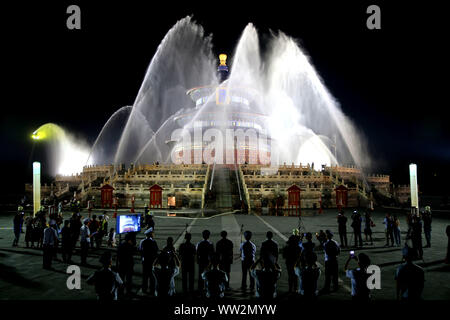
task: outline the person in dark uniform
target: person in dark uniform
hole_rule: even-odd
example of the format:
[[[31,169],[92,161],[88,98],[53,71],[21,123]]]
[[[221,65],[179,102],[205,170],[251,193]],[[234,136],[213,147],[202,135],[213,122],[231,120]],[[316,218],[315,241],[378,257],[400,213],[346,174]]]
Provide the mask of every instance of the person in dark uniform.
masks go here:
[[[70,223],[71,237],[73,242],[72,246],[72,250],[75,250],[76,244],[80,236],[81,229],[83,225],[83,223],[81,221],[81,215],[78,213],[73,213],[71,218],[70,219]]]
[[[185,242],[180,245],[179,250],[179,254],[181,259],[182,279],[182,283],[183,293],[187,294],[188,292],[192,293],[194,290],[194,283],[195,261],[196,249],[195,245],[191,243],[191,234],[186,231],[185,238]]]
[[[20,236],[21,232],[21,228],[23,223],[23,217],[22,212],[18,211],[14,217],[13,222],[14,239],[12,247],[13,246],[18,246]]]
[[[217,242],[216,247],[217,257],[219,261],[219,269],[225,272],[227,277],[226,289],[229,289],[230,273],[231,269],[231,265],[233,262],[233,242],[227,238],[227,233],[224,229],[221,234],[222,239]]]
[[[330,230],[326,230],[327,240],[323,245],[324,249],[325,257],[325,283],[324,288],[320,291],[323,293],[329,293],[330,289],[331,282],[333,282],[333,289],[336,291],[338,288],[338,262],[337,258],[340,253],[340,249],[339,245],[336,241],[332,239],[333,235]]]
[[[34,248],[34,226],[35,220],[32,213],[30,213],[30,214],[25,220],[26,229],[25,238],[26,246],[28,249],[29,245],[29,242],[31,242],[31,248]]]
[[[348,218],[344,215],[344,211],[342,211],[338,214],[337,218],[338,226],[338,230],[340,238],[340,241],[342,245],[342,247],[346,247],[348,246],[347,233],[346,226]]]
[[[72,247],[73,241],[71,237],[71,231],[69,226],[70,222],[69,220],[65,220],[63,228],[61,229],[61,233],[62,247],[61,245],[62,252],[62,256],[63,262],[67,263],[71,263],[72,251]]]
[[[289,293],[293,293],[297,291],[297,287],[298,281],[297,277],[295,274],[295,266],[300,257],[301,249],[299,246],[299,241],[295,235],[291,235],[286,243],[286,245],[283,249],[283,257],[285,260],[286,265],[286,269],[288,276],[288,281]]]
[[[197,243],[196,249],[198,268],[199,268],[198,277],[198,289],[201,291],[204,287],[204,282],[201,276],[210,262],[212,254],[214,254],[214,245],[208,240],[210,236],[210,231],[205,229],[202,233],[203,238],[204,239]]]
[[[423,257],[422,236],[422,222],[419,215],[415,215],[412,222],[411,229],[411,238],[413,250],[415,254],[418,259],[422,259]]]
[[[366,244],[368,244],[368,240],[370,239],[370,244],[373,245],[372,230],[373,223],[370,212],[367,211],[365,214],[364,223],[364,231]]]
[[[112,259],[110,251],[106,251],[101,255],[100,260],[101,265],[102,263],[102,268],[93,274],[87,279],[87,283],[91,285],[95,285],[95,289],[98,301],[108,301],[117,300],[117,293],[118,289],[123,283],[123,282],[119,275],[111,270]]]
[[[153,229],[151,228],[146,230],[145,234],[146,238],[140,241],[139,250],[141,254],[142,260],[143,273],[142,282],[142,292],[147,293],[148,286],[150,280],[150,293],[153,294],[155,293],[155,280],[152,273],[153,265],[154,262],[157,257],[158,253],[158,247],[156,242],[153,238]]]
[[[124,240],[120,243],[118,247],[117,254],[119,274],[125,285],[125,293],[130,296],[132,292],[132,280],[134,269],[134,260],[135,246],[133,241],[133,237],[132,233],[127,233]]]
[[[356,211],[355,210],[352,216],[352,222],[351,226],[353,230],[354,238],[355,242],[354,246],[357,247],[362,247],[363,245],[362,237],[361,233],[362,219],[361,215]]]
[[[153,219],[153,215],[149,214],[146,214],[145,217],[145,225],[147,229],[149,228],[153,228],[153,231],[155,227],[155,223]]]
[[[423,215],[423,226],[425,237],[427,243],[425,247],[426,248],[430,248],[431,246],[431,236],[432,226],[431,228],[432,220],[431,212],[430,210],[426,210]]]
[[[250,275],[251,268],[255,261],[256,251],[256,245],[250,241],[252,237],[252,232],[247,230],[244,233],[245,242],[242,242],[240,246],[240,250],[242,265],[242,277],[241,290],[247,290],[247,277],[249,274],[250,280],[250,290],[253,291],[255,286],[255,282],[254,278]]]
[[[278,260],[278,256],[279,250],[277,242],[276,243],[273,239],[272,241],[273,235],[274,234],[270,231],[269,230],[266,234],[267,239],[261,243],[260,256],[263,260],[266,257],[273,256],[275,259],[275,264]]]

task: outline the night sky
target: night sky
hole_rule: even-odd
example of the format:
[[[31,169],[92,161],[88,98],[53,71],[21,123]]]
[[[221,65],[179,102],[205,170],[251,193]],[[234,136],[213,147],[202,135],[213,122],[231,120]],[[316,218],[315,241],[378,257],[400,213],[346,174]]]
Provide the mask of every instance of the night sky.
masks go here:
[[[374,172],[391,174],[394,183],[409,184],[408,163],[418,163],[419,185],[423,193],[440,195],[449,193],[449,187],[443,183],[450,177],[445,166],[450,162],[450,129],[445,111],[449,106],[447,101],[448,49],[443,48],[448,39],[445,10],[428,2],[395,1],[396,5],[382,1],[292,1],[248,2],[212,1],[202,3],[191,1],[180,5],[173,1],[94,1],[67,1],[34,1],[3,5],[1,13],[3,95],[0,142],[2,146],[2,168],[10,167],[6,173],[9,185],[2,181],[2,193],[22,192],[24,182],[31,182],[30,158],[32,145],[30,134],[43,123],[52,122],[59,124],[92,143],[109,116],[120,107],[133,103],[149,63],[165,33],[180,19],[188,15],[203,26],[207,34],[212,33],[215,53],[232,53],[241,33],[248,22],[252,22],[262,35],[272,30],[280,30],[299,40],[327,87],[340,103],[345,114],[352,118],[369,142],[369,149],[375,163]],[[66,7],[71,4],[78,4],[81,9],[82,30],[68,30],[66,26]],[[378,4],[381,9],[381,30],[367,30],[366,25],[366,7],[371,4]]]

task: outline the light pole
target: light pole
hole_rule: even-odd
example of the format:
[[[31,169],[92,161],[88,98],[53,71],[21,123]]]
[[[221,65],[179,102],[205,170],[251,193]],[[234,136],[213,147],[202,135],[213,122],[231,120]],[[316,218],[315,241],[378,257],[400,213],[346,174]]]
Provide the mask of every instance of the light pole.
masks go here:
[[[41,185],[40,181],[41,173],[41,164],[38,162],[33,162],[33,216],[40,210],[41,202]]]

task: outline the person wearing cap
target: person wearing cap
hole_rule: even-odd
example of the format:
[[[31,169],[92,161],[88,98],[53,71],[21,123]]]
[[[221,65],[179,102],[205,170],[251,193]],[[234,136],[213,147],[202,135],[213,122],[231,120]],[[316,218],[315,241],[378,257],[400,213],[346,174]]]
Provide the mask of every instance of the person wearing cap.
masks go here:
[[[331,282],[333,282],[333,288],[335,292],[338,288],[338,262],[337,258],[340,253],[340,249],[339,245],[333,238],[333,234],[330,230],[326,230],[326,234],[327,240],[323,245],[324,249],[325,269],[325,283],[324,287],[321,292],[324,293],[329,293],[330,289]]]
[[[241,243],[240,247],[240,251],[242,264],[242,276],[241,289],[246,291],[247,287],[247,274],[250,274],[250,290],[253,291],[255,286],[255,279],[251,276],[251,267],[255,261],[256,251],[256,245],[250,241],[252,237],[252,232],[247,230],[244,234],[245,241]]]
[[[210,231],[205,229],[202,233],[203,240],[197,243],[196,248],[198,268],[198,287],[199,291],[202,291],[204,286],[204,282],[201,276],[209,264],[211,259],[211,257],[214,253],[214,245],[208,240],[210,236]]]
[[[260,257],[264,258],[264,256],[268,256],[271,255],[275,258],[275,262],[279,261],[278,260],[279,249],[278,244],[276,241],[272,240],[274,234],[270,231],[269,230],[266,234],[266,240],[262,242],[260,252]]]
[[[101,269],[96,271],[95,273],[88,277],[87,282],[90,285],[95,285],[95,289],[98,301],[110,301],[118,299],[117,293],[118,289],[123,283],[123,282],[118,273],[112,271],[111,269],[112,261],[111,254],[108,250],[101,255],[99,260],[102,265]]]
[[[412,262],[414,255],[413,251],[405,243],[405,246],[402,250],[403,257],[406,262],[397,268],[395,275],[396,285],[396,289],[397,299],[413,301],[421,300],[425,279],[424,274],[424,270],[420,267]]]
[[[89,222],[89,218],[85,218],[83,221],[83,225],[80,229],[80,252],[81,264],[83,265],[87,264],[87,257],[90,244],[90,231],[88,226]]]
[[[146,238],[141,241],[138,249],[141,254],[142,260],[143,273],[142,282],[142,292],[146,294],[150,281],[150,291],[153,295],[155,291],[155,280],[152,273],[153,264],[158,254],[158,246],[156,242],[153,237],[153,228],[149,228],[144,232]]]
[[[51,269],[52,259],[54,255],[54,251],[56,247],[58,239],[58,235],[56,229],[51,225],[44,229],[43,236],[43,268],[46,269]]]
[[[179,253],[181,260],[182,279],[182,283],[183,293],[187,294],[188,292],[192,293],[194,290],[194,282],[195,274],[194,276],[195,268],[195,264],[196,246],[191,243],[192,234],[186,231],[185,238],[185,242],[179,245]]]
[[[367,285],[367,279],[369,278],[369,274],[367,273],[367,269],[370,265],[370,258],[364,253],[360,253],[358,256],[350,254],[345,264],[344,269],[346,273],[346,277],[351,279],[351,292],[352,300],[359,301],[369,301],[371,298],[370,294],[370,290]],[[353,269],[349,269],[348,267],[352,259],[357,260],[358,268]]]
[[[231,265],[233,262],[233,242],[227,238],[227,233],[224,229],[220,234],[222,238],[216,243],[216,247],[217,257],[219,260],[219,265],[220,269],[226,273],[227,279],[226,285],[226,289],[229,289],[230,273],[231,269]]]

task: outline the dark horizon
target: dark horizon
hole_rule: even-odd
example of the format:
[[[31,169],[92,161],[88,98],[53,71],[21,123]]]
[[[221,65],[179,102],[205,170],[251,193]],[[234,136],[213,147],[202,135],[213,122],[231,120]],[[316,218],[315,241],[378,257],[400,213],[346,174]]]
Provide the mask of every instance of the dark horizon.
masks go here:
[[[6,174],[13,187],[2,186],[5,192],[20,192],[25,182],[31,182],[30,156],[32,145],[30,134],[42,124],[53,121],[92,144],[108,117],[120,107],[132,104],[145,74],[148,65],[164,35],[180,19],[188,15],[205,28],[205,34],[213,34],[214,52],[231,54],[246,24],[252,21],[262,38],[271,31],[280,30],[298,40],[331,93],[339,102],[345,114],[351,118],[367,139],[369,151],[374,163],[372,173],[389,174],[394,184],[409,184],[408,163],[418,164],[419,188],[424,194],[448,195],[450,191],[448,180],[450,176],[446,167],[450,159],[450,129],[446,125],[439,93],[444,91],[444,82],[439,82],[435,74],[443,72],[445,51],[440,48],[445,39],[443,12],[420,6],[365,1],[328,4],[297,4],[295,8],[288,4],[281,4],[274,8],[265,7],[259,2],[252,8],[234,8],[231,3],[225,3],[222,8],[198,5],[187,8],[176,6],[156,9],[149,4],[133,4],[100,2],[95,5],[80,1],[74,3],[63,1],[57,4],[35,3],[23,5],[12,5],[3,21],[6,45],[8,89],[6,93],[12,97],[2,117],[1,142],[3,146],[2,167],[11,169]],[[79,4],[82,12],[82,28],[79,32],[66,29],[66,7],[71,4]],[[366,26],[366,7],[371,4],[379,4],[382,14],[382,30],[368,30]]]

